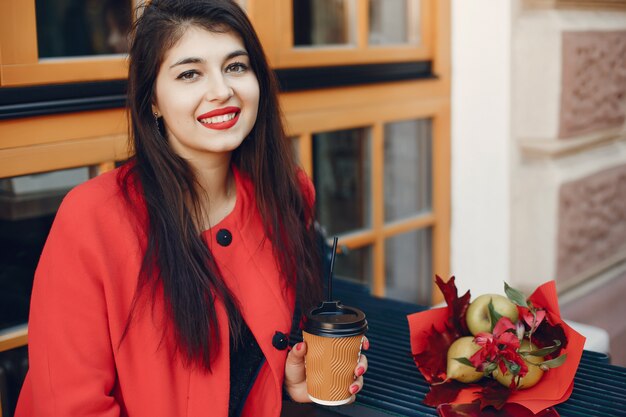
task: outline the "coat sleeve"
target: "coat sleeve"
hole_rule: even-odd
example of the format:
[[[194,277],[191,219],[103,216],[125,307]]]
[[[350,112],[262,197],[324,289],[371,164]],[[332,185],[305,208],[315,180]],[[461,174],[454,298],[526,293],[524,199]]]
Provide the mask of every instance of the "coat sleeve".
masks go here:
[[[20,409],[29,411],[29,415],[36,417],[53,416],[110,417],[119,416],[120,408],[113,394],[116,378],[112,344],[107,319],[107,306],[103,281],[107,268],[107,253],[95,226],[95,205],[86,192],[77,195],[72,192],[67,196],[57,214],[35,274],[29,321],[29,373],[20,397],[20,403],[16,416],[20,416]]]

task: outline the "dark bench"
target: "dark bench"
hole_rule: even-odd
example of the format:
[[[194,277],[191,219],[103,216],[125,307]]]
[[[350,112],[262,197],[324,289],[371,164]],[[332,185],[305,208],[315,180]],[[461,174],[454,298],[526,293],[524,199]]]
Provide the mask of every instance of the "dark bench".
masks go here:
[[[411,356],[408,325],[405,315],[424,310],[422,306],[373,297],[364,286],[338,279],[333,286],[335,294],[344,304],[359,307],[366,313],[369,325],[368,337],[371,342],[371,348],[367,353],[369,369],[365,376],[365,385],[355,404],[341,407],[323,407],[311,405],[285,404],[283,416],[287,417],[356,416],[362,417],[399,416],[415,417],[438,416],[436,409],[423,405],[422,401],[428,390],[427,384],[417,369]],[[555,407],[562,417],[613,417],[626,416],[626,368],[610,365],[608,355],[588,351],[584,351],[575,380],[574,390],[569,400]]]

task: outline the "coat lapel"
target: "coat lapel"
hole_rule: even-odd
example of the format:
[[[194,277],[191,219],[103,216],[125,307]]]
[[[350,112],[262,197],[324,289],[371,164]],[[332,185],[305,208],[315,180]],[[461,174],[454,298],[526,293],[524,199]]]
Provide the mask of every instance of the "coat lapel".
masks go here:
[[[237,189],[237,200],[234,211],[217,225],[205,232],[204,237],[218,264],[223,278],[239,302],[242,315],[257,341],[269,365],[274,385],[274,397],[275,404],[280,404],[282,399],[282,386],[284,374],[284,366],[287,350],[277,350],[271,342],[276,331],[282,332],[288,335],[290,330],[295,297],[293,290],[287,288],[284,281],[278,272],[279,268],[274,257],[271,243],[265,236],[261,219],[257,208],[251,183],[235,170]],[[228,330],[226,325],[221,325],[221,331],[227,332],[221,336],[225,347],[220,354],[220,362],[226,362],[225,372],[221,384],[224,386],[229,374]],[[216,241],[219,230],[226,230],[232,235],[232,241],[226,247]],[[224,317],[220,316],[220,323],[228,323],[222,306]]]

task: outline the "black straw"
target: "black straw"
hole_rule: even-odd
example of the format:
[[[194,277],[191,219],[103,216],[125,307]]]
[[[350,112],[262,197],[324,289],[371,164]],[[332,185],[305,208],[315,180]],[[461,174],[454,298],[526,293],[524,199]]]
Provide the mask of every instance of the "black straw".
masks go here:
[[[330,266],[330,270],[328,278],[327,293],[327,301],[332,301],[332,288],[333,272],[337,246],[338,241],[338,237],[336,236],[335,235],[333,242],[332,254]]]

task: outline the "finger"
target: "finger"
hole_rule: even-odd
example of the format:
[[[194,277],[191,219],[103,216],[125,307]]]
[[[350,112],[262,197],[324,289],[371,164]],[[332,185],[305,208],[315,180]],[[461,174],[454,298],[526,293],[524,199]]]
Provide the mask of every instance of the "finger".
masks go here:
[[[363,336],[362,346],[363,350],[368,350],[370,347],[370,343],[367,337]]]
[[[367,370],[368,368],[368,361],[366,356],[367,355],[361,354],[356,368],[355,369],[355,375],[358,377],[362,376]]]
[[[306,391],[306,375],[304,359],[307,347],[306,343],[302,342],[295,345],[288,354],[285,364],[285,388],[290,397],[296,402],[311,402]]]
[[[360,376],[350,385],[349,389],[351,394],[355,394],[359,392],[362,389],[363,385],[363,378],[364,377]]]
[[[306,353],[307,347],[305,342],[300,342],[295,345],[290,351],[287,356],[286,364],[289,366],[296,366],[300,365],[304,362],[304,358]]]
[[[291,385],[298,384],[304,381],[306,377],[304,360],[304,356],[306,352],[306,343],[300,342],[291,349],[287,356],[285,364],[285,383]]]

